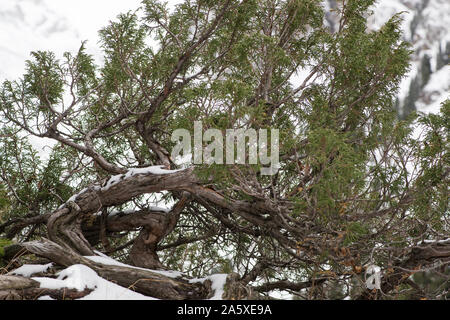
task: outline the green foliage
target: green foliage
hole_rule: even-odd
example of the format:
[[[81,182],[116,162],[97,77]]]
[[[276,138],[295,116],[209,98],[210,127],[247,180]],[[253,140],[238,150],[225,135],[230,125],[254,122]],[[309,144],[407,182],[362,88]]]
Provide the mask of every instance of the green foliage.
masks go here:
[[[13,241],[6,239],[4,239],[0,238],[0,260],[4,255],[4,247],[8,246],[14,243],[13,242]]]
[[[8,210],[9,210],[10,202],[9,198],[8,197],[6,188],[3,183],[0,183],[0,223],[4,221],[3,217]]]
[[[0,154],[0,163],[2,184],[0,190],[0,209],[2,221],[3,220],[31,213],[37,214],[55,209],[61,202],[69,198],[73,192],[73,188],[61,181],[61,177],[66,170],[67,163],[64,159],[71,156],[63,153],[61,148],[56,147],[51,154],[49,160],[45,163],[42,162],[34,149],[29,142],[27,138],[21,137],[10,128],[3,128],[0,133],[3,137],[0,141],[0,145],[2,152]]]
[[[449,213],[448,190],[448,181],[446,181],[446,173],[450,162],[449,145],[449,138],[450,128],[449,124],[450,118],[450,99],[442,103],[440,114],[431,114],[419,119],[420,123],[426,127],[426,134],[421,146],[418,151],[421,161],[421,165],[424,169],[423,175],[417,179],[417,186],[419,194],[413,206],[415,214],[425,220],[435,228],[443,230],[445,223],[442,219],[442,213]]]
[[[75,58],[70,52],[66,52],[64,56],[66,60],[65,68],[72,78],[76,79],[73,86],[76,90],[77,95],[82,97],[88,95],[93,88],[98,85],[98,80],[96,74],[96,68],[93,57],[86,53],[86,44],[87,43],[83,42]]]
[[[39,99],[40,106],[38,107],[44,110],[50,107],[54,104],[60,101],[63,91],[63,83],[59,61],[55,58],[55,54],[51,52],[45,52],[40,51],[31,53],[33,60],[28,60],[26,63],[26,68],[27,72],[24,76],[24,80],[26,84],[26,93]]]
[[[356,242],[368,235],[370,234],[369,227],[359,222],[355,222],[348,225],[346,235],[343,244],[345,246],[351,245],[354,242]]]
[[[112,175],[99,165],[98,157],[119,168],[142,167],[162,163],[152,143],[164,152],[172,150],[171,132],[182,127],[193,133],[193,121],[202,121],[204,129],[280,129],[280,170],[275,176],[261,176],[260,165],[195,165],[199,181],[228,201],[245,202],[251,210],[244,212],[212,206],[203,199],[194,198],[182,213],[175,230],[159,245],[168,247],[158,253],[164,265],[199,277],[215,272],[239,272],[247,275],[257,260],[273,263],[260,277],[272,280],[294,279],[299,282],[322,273],[346,275],[351,272],[345,256],[334,257],[344,247],[353,258],[354,267],[359,267],[371,259],[379,265],[388,265],[392,257],[372,249],[382,244],[389,248],[409,246],[409,237],[429,237],[421,226],[428,225],[435,232],[446,233],[444,214],[448,213],[448,188],[445,180],[448,169],[449,102],[444,103],[440,115],[415,114],[415,104],[431,73],[430,57],[424,56],[419,74],[411,83],[400,120],[395,116],[396,96],[400,82],[409,69],[410,46],[401,40],[401,14],[395,14],[380,30],[368,31],[366,25],[374,0],[350,0],[338,3],[336,13],[340,18],[339,30],[331,34],[323,24],[324,12],[320,0],[270,1],[231,1],[220,22],[211,23],[226,1],[184,1],[171,10],[160,1],[144,0],[140,12],[122,14],[100,31],[105,63],[97,66],[83,43],[76,54],[66,53],[60,61],[51,52],[33,52],[22,80],[4,82],[0,91],[0,220],[52,212],[77,191]],[[59,140],[45,161],[40,159],[28,140],[29,134]],[[144,207],[157,198],[172,204],[176,197],[168,192],[157,196],[142,195],[113,208]],[[331,296],[342,297],[342,288],[337,282],[329,291]],[[113,242],[120,245],[132,238],[134,230]],[[416,138],[414,128],[420,124],[424,139]],[[279,209],[276,214],[260,210],[260,206]],[[116,253],[122,260],[126,249]]]

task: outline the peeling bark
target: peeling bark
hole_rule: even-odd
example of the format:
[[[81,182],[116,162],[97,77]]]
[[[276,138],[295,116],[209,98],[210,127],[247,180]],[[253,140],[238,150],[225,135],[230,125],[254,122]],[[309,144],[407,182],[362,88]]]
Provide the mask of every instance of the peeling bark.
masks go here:
[[[129,259],[132,265],[152,269],[162,269],[164,268],[159,259],[156,251],[158,238],[156,234],[159,233],[158,231],[149,229],[145,227],[143,229],[135,240],[133,245],[129,253]]]
[[[47,223],[47,227],[49,238],[53,241],[69,249],[73,248],[83,255],[94,255],[94,252],[82,233],[81,228],[82,216],[78,206],[72,202],[71,209],[61,210],[51,215]]]

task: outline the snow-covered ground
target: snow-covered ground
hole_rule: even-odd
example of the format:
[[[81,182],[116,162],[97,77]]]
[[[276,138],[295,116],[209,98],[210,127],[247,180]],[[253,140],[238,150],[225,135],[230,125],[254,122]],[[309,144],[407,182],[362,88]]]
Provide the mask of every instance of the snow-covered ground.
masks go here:
[[[90,289],[93,291],[79,300],[158,300],[158,299],[140,294],[128,288],[125,288],[102,278],[92,269],[84,265],[73,265],[57,273],[57,277],[31,277],[35,274],[40,273],[44,273],[54,265],[52,263],[43,265],[24,265],[8,274],[28,277],[39,282],[41,288],[54,289],[75,289],[82,292],[86,289]],[[209,300],[222,300],[222,296],[224,292],[224,288],[227,278],[227,274],[215,274],[208,277],[199,279],[191,279],[190,283],[203,282],[208,279],[212,282],[211,287],[213,291],[213,295]],[[101,264],[121,266],[139,269],[143,269],[124,264],[104,255],[99,253],[99,256],[89,256],[88,259]],[[183,276],[182,272],[170,271],[150,270],[153,272],[159,273],[168,277],[175,278]],[[39,300],[51,300],[50,296],[43,296]]]
[[[39,282],[41,288],[54,289],[60,289],[64,288],[71,289],[75,289],[82,292],[86,289],[94,290],[88,295],[82,298],[84,300],[126,300],[130,299],[135,300],[154,300],[154,298],[148,297],[117,285],[98,276],[96,272],[84,265],[74,265],[59,272],[57,278],[43,277],[31,277],[33,274],[45,272],[53,265],[51,263],[44,265],[24,265],[9,274],[29,277]],[[48,296],[44,296],[39,299],[45,300],[52,299]]]
[[[93,291],[79,300],[157,300],[154,298],[145,296],[141,294],[120,286],[104,279],[98,276],[98,274],[90,268],[84,265],[73,265],[59,272],[56,279],[45,277],[33,277],[32,279],[40,282],[40,287],[50,289],[60,289],[64,288],[71,289],[75,289],[79,291],[83,291],[86,289],[92,289]],[[45,296],[40,299],[51,299],[49,296]]]
[[[43,273],[53,266],[53,262],[48,264],[42,265],[30,265],[26,264],[11,272],[11,274],[25,277],[29,277],[34,274],[39,273]]]

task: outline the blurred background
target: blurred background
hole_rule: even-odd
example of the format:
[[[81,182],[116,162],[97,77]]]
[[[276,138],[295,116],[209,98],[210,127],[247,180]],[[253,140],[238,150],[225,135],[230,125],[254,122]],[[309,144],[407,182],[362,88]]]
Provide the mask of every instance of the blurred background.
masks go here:
[[[76,1],[62,0],[0,0],[0,81],[20,77],[24,70],[25,60],[29,58],[30,50],[52,50],[60,57],[66,51],[77,51],[83,40],[88,40],[87,49],[101,63],[101,49],[98,44],[98,30],[105,26],[120,13],[138,9],[141,0],[80,0]],[[417,110],[424,112],[438,112],[440,104],[449,96],[450,78],[449,54],[450,50],[450,0],[379,0],[373,8],[374,13],[368,20],[368,29],[377,29],[396,13],[403,12],[403,20],[404,39],[412,44],[414,52],[410,72],[403,82],[398,95],[396,107],[400,117],[404,117],[412,111]],[[323,0],[323,5],[327,12],[325,22],[332,32],[336,30],[337,16],[333,9],[337,6],[337,0]],[[180,0],[168,0],[170,6],[180,2]]]

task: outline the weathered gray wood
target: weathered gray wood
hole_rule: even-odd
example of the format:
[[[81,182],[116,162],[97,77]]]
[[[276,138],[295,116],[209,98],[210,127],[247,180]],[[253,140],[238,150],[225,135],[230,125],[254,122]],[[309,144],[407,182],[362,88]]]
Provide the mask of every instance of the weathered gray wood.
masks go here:
[[[67,267],[76,264],[82,264],[89,267],[98,273],[98,275],[123,287],[128,288],[145,295],[157,298],[164,299],[182,300],[187,299],[206,299],[211,293],[211,282],[208,280],[201,283],[190,283],[188,279],[168,277],[156,271],[120,266],[110,265],[106,265],[94,262],[78,254],[72,250],[64,248],[57,244],[46,239],[20,244],[29,252],[46,258],[60,265]]]
[[[7,275],[0,275],[0,291],[4,290],[8,290],[25,289],[29,288],[38,287],[40,286],[39,282],[36,281],[31,279],[19,276]]]

